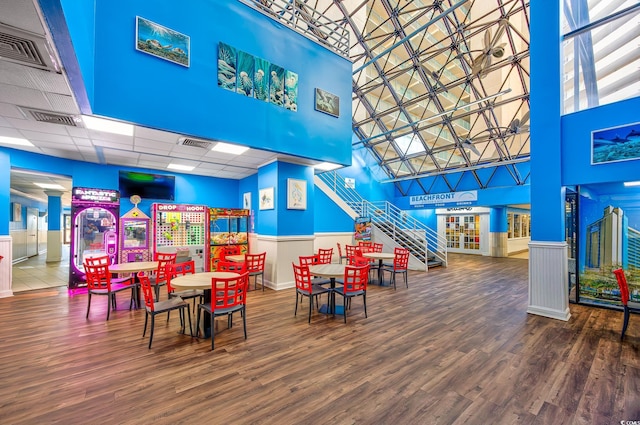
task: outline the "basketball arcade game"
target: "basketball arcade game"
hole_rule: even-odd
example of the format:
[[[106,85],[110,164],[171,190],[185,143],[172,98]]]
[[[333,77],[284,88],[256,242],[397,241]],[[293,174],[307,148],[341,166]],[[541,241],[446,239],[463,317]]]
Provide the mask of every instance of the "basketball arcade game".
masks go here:
[[[205,243],[208,239],[208,207],[201,205],[171,204],[156,203],[152,205],[153,239],[153,252],[171,253],[176,252],[178,256],[178,262],[189,258],[195,262],[196,271],[204,271],[205,263]]]
[[[119,194],[118,190],[75,187],[72,189],[71,216],[72,224],[71,229],[69,287],[71,289],[86,285],[86,278],[83,263],[85,258],[95,256],[110,255],[112,265],[118,262],[118,222],[120,205],[119,200]]]

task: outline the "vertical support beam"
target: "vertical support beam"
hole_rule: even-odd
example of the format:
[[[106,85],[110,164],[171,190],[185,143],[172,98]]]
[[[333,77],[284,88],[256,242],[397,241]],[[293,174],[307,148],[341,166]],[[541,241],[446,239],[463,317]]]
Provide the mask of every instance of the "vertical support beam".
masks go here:
[[[0,255],[2,258],[0,261],[0,297],[5,297],[13,295],[11,287],[12,283],[12,239],[9,232],[10,213],[10,155],[0,149]]]
[[[531,20],[530,30],[531,102],[531,223],[532,231],[529,258],[529,303],[527,312],[567,321],[570,316],[568,304],[567,255],[566,243],[564,239],[564,192],[561,179],[561,112],[562,87],[561,82],[561,67],[560,0],[553,1],[551,6],[546,0],[532,0],[530,4]]]

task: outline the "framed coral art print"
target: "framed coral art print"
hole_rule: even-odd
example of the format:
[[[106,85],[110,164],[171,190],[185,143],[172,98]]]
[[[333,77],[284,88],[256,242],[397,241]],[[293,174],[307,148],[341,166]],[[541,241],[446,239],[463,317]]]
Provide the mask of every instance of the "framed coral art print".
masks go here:
[[[259,210],[267,210],[274,209],[274,190],[273,186],[268,188],[260,189],[259,192]]]
[[[291,209],[306,210],[307,202],[307,193],[306,186],[307,182],[304,180],[288,179],[287,184],[287,209]]]

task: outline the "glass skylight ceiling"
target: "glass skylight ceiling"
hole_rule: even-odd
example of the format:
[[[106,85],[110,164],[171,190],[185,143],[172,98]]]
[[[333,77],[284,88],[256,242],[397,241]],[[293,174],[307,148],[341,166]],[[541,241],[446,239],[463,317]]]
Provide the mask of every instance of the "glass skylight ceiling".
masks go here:
[[[528,1],[516,0],[427,1],[355,0],[258,0],[262,7],[273,7],[277,3],[295,4],[300,10],[298,15],[310,29],[310,39],[318,32],[313,10],[346,27],[350,33],[349,57],[353,62],[353,128],[357,138],[353,148],[366,148],[373,156],[386,176],[403,193],[415,184],[427,194],[431,189],[422,177],[441,175],[453,191],[459,178],[449,174],[456,171],[472,173],[480,189],[490,184],[486,177],[481,179],[477,172],[479,168],[506,167],[516,184],[524,184],[529,176],[521,176],[514,164],[529,160],[529,18]],[[399,184],[409,179],[410,184]]]

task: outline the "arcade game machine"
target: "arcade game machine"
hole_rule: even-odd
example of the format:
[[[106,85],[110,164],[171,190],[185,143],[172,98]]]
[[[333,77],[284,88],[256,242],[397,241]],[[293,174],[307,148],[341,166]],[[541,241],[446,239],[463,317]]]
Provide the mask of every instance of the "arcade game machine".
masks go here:
[[[69,288],[72,289],[86,285],[85,274],[83,264],[85,258],[95,256],[110,255],[112,264],[118,262],[118,230],[119,204],[119,194],[118,190],[75,187],[72,190],[71,213],[71,222],[70,267]]]
[[[185,261],[189,259],[193,260],[197,271],[204,271],[205,243],[207,239],[208,224],[207,207],[202,205],[169,204],[155,203],[152,206],[153,234],[153,252],[176,253],[178,254],[177,262]]]
[[[219,260],[224,257],[225,250],[231,247],[236,247],[239,254],[244,254],[249,252],[249,247],[248,234],[250,215],[250,209],[209,208],[209,233],[210,237],[207,263],[209,267],[209,271],[216,271],[216,265]]]
[[[150,253],[150,218],[136,206],[142,201],[139,195],[132,195],[130,200],[134,207],[122,216],[120,220],[121,237],[120,240],[120,263],[147,261],[152,261],[153,259]]]

